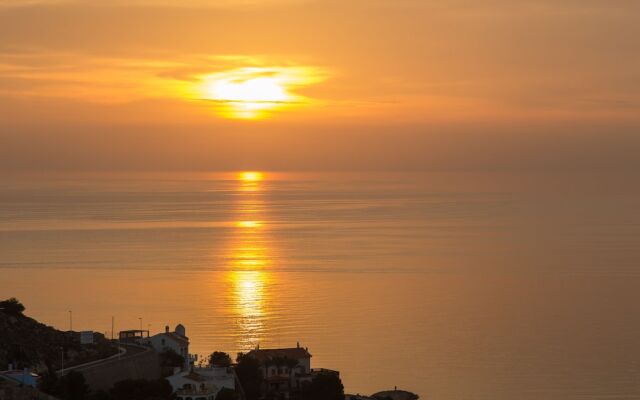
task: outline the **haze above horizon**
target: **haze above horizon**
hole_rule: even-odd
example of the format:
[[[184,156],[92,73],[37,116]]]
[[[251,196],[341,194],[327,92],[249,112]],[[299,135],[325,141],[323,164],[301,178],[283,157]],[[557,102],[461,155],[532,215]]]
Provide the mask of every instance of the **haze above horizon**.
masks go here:
[[[35,0],[0,1],[0,170],[313,170],[477,170],[559,169],[633,171],[640,167],[638,129],[640,125],[640,3],[629,1],[490,1],[448,0],[436,2],[406,1],[208,1],[146,0],[126,1]]]

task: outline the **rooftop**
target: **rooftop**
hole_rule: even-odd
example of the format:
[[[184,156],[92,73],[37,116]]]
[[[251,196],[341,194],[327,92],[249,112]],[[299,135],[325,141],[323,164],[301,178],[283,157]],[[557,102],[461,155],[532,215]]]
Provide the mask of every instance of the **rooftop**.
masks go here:
[[[189,344],[189,342],[188,338],[179,334],[175,332],[164,332],[154,335],[154,337],[159,336],[163,336],[176,342],[185,344]]]
[[[278,358],[299,359],[304,358],[308,358],[313,357],[306,348],[298,347],[293,348],[271,349],[254,349],[247,353],[247,355],[253,357],[262,363],[271,359]]]
[[[209,380],[211,380],[209,378],[199,374],[193,371],[190,371],[186,376],[185,374],[184,378],[195,381],[202,382]]]

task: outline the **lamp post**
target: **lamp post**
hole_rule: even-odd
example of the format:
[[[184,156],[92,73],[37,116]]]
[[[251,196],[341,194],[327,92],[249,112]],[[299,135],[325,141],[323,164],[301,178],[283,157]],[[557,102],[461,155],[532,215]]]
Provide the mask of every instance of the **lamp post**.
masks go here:
[[[140,331],[142,331],[142,317],[138,317],[140,324]]]

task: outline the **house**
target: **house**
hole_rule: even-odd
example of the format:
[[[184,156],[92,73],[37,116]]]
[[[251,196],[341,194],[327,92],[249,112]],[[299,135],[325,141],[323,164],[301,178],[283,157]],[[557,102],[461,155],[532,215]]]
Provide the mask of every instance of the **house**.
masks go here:
[[[188,371],[182,371],[166,378],[172,386],[177,399],[184,400],[214,400],[221,389],[224,388],[235,390],[235,381],[232,369],[224,367],[215,367],[213,368],[192,368]]]
[[[165,326],[165,332],[154,335],[148,339],[148,342],[158,353],[169,350],[173,350],[184,358],[185,362],[183,369],[188,369],[191,362],[191,358],[189,354],[189,340],[186,336],[186,331],[184,326],[179,323],[176,327],[174,332],[170,332],[169,326]]]
[[[262,390],[262,397],[269,398],[285,399],[296,398],[303,387],[311,382],[314,376],[321,373],[325,373],[340,374],[336,371],[321,369],[315,370],[311,368],[311,355],[307,348],[300,347],[299,342],[296,347],[291,348],[271,349],[260,349],[259,347],[247,353],[245,357],[251,357],[257,360],[263,377]]]
[[[203,368],[195,368],[194,372],[206,377],[210,380],[216,385],[221,388],[225,388],[235,390],[235,385],[236,377],[232,367],[205,367]]]
[[[2,376],[17,383],[35,388],[38,382],[39,376],[26,368],[22,370],[16,370],[12,369],[10,364],[10,369],[6,371],[1,371],[0,374]]]

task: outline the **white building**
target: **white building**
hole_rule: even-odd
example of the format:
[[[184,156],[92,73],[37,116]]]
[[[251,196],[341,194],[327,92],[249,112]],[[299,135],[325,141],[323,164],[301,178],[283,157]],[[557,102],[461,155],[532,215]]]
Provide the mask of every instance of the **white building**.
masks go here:
[[[165,326],[165,332],[151,336],[148,340],[152,347],[158,352],[162,352],[168,350],[172,350],[183,357],[185,361],[184,368],[185,370],[189,368],[190,363],[189,346],[189,340],[186,336],[186,331],[184,326],[179,323],[176,327],[174,332],[170,332],[169,326]]]
[[[177,398],[181,400],[214,400],[220,390],[224,388],[235,390],[235,383],[233,371],[229,368],[223,367],[215,367],[211,368],[198,368],[187,371],[183,371],[166,378],[171,385]]]

